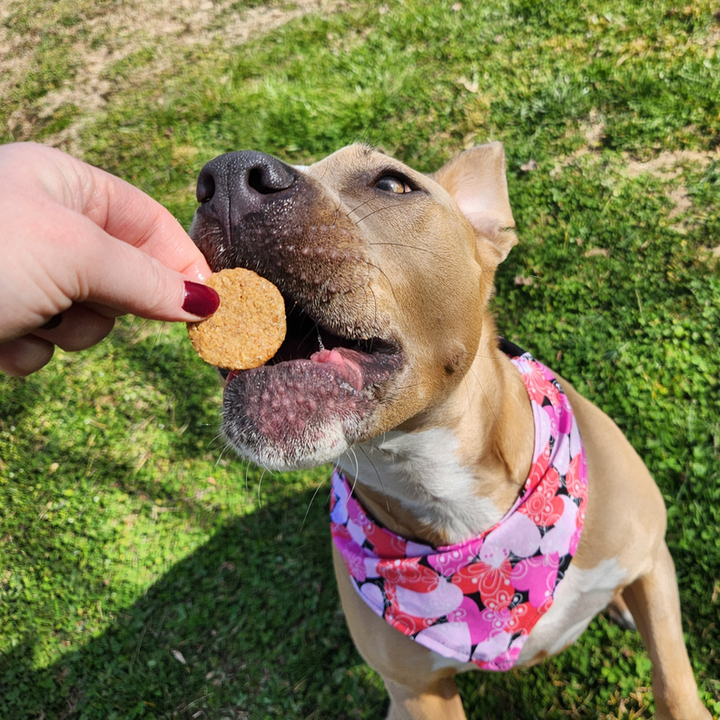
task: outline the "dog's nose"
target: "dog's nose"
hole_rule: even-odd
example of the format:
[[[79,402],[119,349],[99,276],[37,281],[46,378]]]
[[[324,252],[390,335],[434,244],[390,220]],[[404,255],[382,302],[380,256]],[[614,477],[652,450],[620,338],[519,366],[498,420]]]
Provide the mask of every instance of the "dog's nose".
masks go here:
[[[198,177],[196,196],[204,211],[209,211],[222,219],[256,211],[269,202],[277,199],[279,194],[293,186],[296,178],[296,172],[292,167],[269,155],[255,151],[241,151],[224,154],[214,159],[204,166]]]

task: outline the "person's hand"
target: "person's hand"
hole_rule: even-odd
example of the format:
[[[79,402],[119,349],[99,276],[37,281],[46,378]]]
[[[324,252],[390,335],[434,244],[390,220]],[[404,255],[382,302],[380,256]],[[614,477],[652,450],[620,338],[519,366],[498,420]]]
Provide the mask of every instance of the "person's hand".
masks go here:
[[[103,339],[113,327],[115,317],[125,313],[158,320],[192,321],[214,313],[219,301],[216,292],[201,282],[212,273],[205,260],[175,218],[158,203],[127,182],[51,148],[33,144],[0,145],[0,370],[11,375],[26,375],[41,368],[51,359],[55,346],[72,351],[88,348]]]

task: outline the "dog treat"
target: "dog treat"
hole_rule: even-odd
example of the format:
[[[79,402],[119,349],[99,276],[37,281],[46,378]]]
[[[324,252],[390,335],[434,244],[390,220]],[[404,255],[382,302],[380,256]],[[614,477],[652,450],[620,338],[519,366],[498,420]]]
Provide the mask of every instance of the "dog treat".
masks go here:
[[[213,315],[202,321],[187,323],[189,337],[195,350],[203,360],[215,366],[230,370],[243,370],[261,366],[275,354],[283,342],[286,332],[285,308],[282,296],[272,283],[249,270],[241,268],[223,270],[210,276],[206,283],[218,292],[220,299],[219,308]]]

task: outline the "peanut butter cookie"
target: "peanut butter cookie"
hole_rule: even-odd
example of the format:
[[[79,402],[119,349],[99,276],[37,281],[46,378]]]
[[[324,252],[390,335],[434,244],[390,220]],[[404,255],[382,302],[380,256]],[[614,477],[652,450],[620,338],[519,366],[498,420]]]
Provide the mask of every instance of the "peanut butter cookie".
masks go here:
[[[239,268],[221,270],[209,277],[206,283],[217,291],[220,297],[220,306],[213,315],[202,321],[187,323],[189,337],[197,353],[208,363],[229,370],[243,370],[258,367],[274,356],[284,340],[286,332],[285,308],[282,296],[274,285],[250,270]]]

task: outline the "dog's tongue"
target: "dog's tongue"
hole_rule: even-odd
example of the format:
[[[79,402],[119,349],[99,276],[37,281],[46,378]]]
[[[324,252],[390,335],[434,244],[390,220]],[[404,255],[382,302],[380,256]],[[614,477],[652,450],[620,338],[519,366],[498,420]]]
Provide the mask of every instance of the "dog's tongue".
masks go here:
[[[352,387],[359,391],[363,389],[364,380],[362,370],[358,363],[351,358],[352,351],[333,349],[323,349],[311,355],[310,360],[321,364],[326,364],[334,366],[346,381],[352,385]]]
[[[355,390],[359,391],[363,389],[364,383],[364,379],[363,372],[358,362],[352,359],[353,351],[344,349],[323,349],[311,355],[310,360],[317,363],[330,365],[334,367],[339,373]],[[229,384],[232,379],[241,374],[241,371],[230,370],[225,379],[225,385]]]

